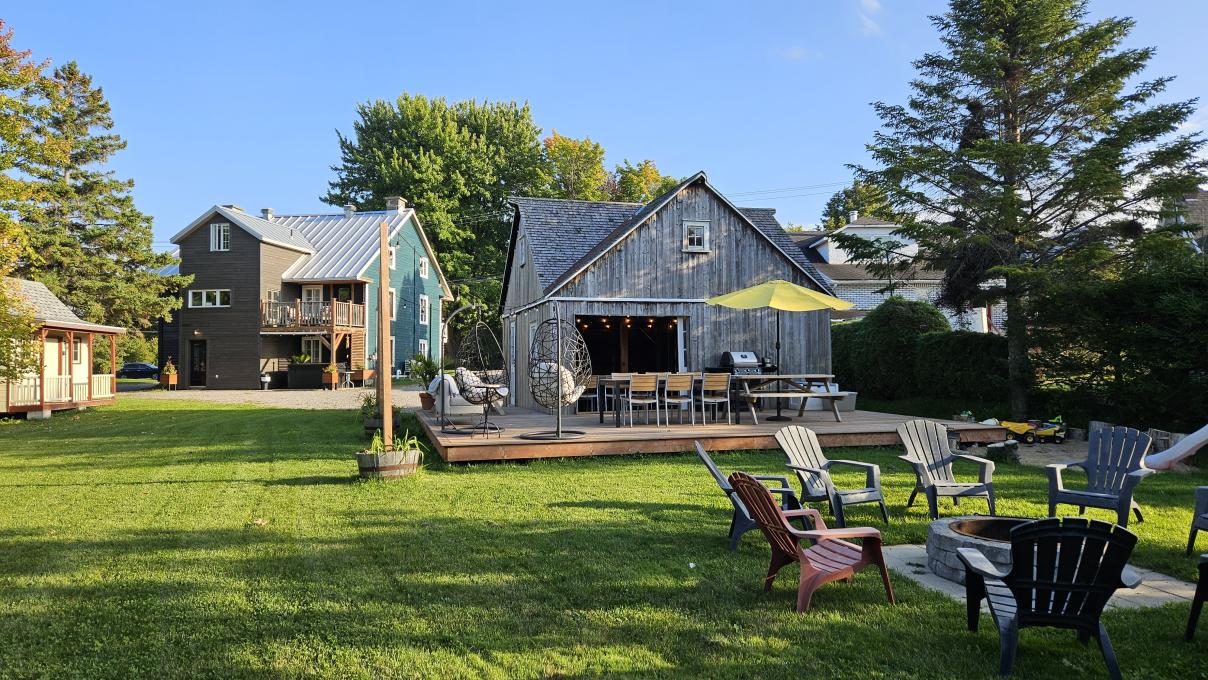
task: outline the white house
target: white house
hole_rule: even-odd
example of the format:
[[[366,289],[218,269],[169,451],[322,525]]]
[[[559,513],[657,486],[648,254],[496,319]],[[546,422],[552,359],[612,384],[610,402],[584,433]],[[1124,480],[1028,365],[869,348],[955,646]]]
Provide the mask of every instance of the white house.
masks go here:
[[[837,245],[829,234],[834,232],[805,231],[790,233],[793,239],[820,272],[829,279],[838,297],[854,304],[855,308],[847,312],[836,312],[831,316],[836,320],[859,318],[878,305],[889,296],[887,289],[890,282],[872,273],[866,266],[852,262],[850,253]],[[838,230],[868,239],[890,239],[902,243],[901,252],[908,256],[917,255],[918,244],[892,233],[899,225],[874,217],[862,217],[852,213],[850,222]],[[939,293],[943,272],[936,270],[916,270],[907,277],[893,282],[895,294],[908,299],[935,303]],[[980,332],[1003,332],[1003,310],[999,307],[980,307],[958,314],[940,306],[952,328]]]

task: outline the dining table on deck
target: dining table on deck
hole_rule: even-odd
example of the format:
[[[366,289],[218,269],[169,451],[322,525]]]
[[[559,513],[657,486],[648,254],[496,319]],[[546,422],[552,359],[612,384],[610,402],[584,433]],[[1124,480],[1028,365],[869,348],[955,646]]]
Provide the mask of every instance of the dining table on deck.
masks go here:
[[[768,419],[775,420],[792,420],[788,417],[781,414],[783,398],[801,398],[797,416],[802,418],[808,398],[819,398],[829,401],[836,422],[843,422],[836,402],[848,396],[846,392],[830,391],[833,374],[800,374],[756,374],[750,375],[736,374],[731,377],[737,384],[737,391],[743,399],[754,423],[759,423],[755,407],[755,400],[773,398],[777,400],[777,416]],[[736,424],[741,421],[742,406],[734,410]],[[821,391],[815,391],[816,386]]]

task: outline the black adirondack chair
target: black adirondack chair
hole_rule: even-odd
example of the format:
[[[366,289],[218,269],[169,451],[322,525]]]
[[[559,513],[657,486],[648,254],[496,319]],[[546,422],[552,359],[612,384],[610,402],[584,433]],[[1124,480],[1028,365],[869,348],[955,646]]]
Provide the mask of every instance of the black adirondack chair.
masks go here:
[[[1208,486],[1201,486],[1196,488],[1195,493],[1195,501],[1191,527],[1185,555],[1190,556],[1194,549],[1197,533],[1201,530],[1208,531]]]
[[[1194,636],[1200,614],[1205,601],[1208,600],[1208,553],[1200,556],[1198,568],[1199,574],[1198,583],[1192,604],[1185,635],[1186,641],[1191,641]]]
[[[1131,510],[1140,522],[1144,520],[1139,506],[1133,499],[1133,492],[1141,480],[1155,471],[1145,466],[1144,459],[1152,442],[1148,435],[1131,428],[1115,427],[1097,430],[1091,434],[1088,444],[1088,458],[1084,461],[1046,465],[1049,482],[1049,516],[1055,516],[1058,504],[1078,505],[1081,515],[1087,506],[1117,511],[1117,524],[1127,527]],[[1081,467],[1087,474],[1087,486],[1085,490],[1065,489],[1061,472],[1069,467]]]
[[[694,442],[696,452],[720,488],[726,495],[733,505],[733,514],[728,535],[730,540],[729,547],[731,551],[735,551],[743,534],[758,527],[756,523],[726,477],[722,475],[714,462],[699,442]],[[784,510],[800,510],[801,505],[786,476],[780,475],[762,475],[753,477],[761,481],[771,481],[778,482],[780,486],[768,489],[769,492],[779,496],[781,500],[780,507]]]
[[[795,471],[802,486],[801,500],[813,502],[827,501],[838,527],[846,527],[844,510],[846,506],[868,503],[878,503],[883,520],[889,522],[880,482],[880,467],[875,464],[849,460],[829,459],[825,456],[814,432],[802,426],[790,426],[779,429],[776,438],[788,460],[787,467]],[[864,469],[866,478],[864,488],[839,491],[834,485],[830,475],[830,468],[835,465],[844,465]]]
[[[987,599],[1000,635],[1000,675],[1010,675],[1013,668],[1020,629],[1027,627],[1056,627],[1076,630],[1080,642],[1096,638],[1112,678],[1121,679],[1121,672],[1106,630],[1100,619],[1103,609],[1116,590],[1122,587],[1135,588],[1142,581],[1126,564],[1137,541],[1136,536],[1123,527],[1100,521],[1074,517],[1043,519],[1018,526],[1011,531],[1013,565],[1008,573],[999,572],[982,553],[973,548],[959,548],[958,554],[966,569],[967,625],[972,632],[978,629],[981,599]]]
[[[933,421],[918,419],[898,425],[897,432],[906,449],[908,455],[898,457],[910,464],[915,471],[917,482],[908,500],[907,507],[912,505],[920,491],[924,493],[928,503],[930,518],[938,520],[938,497],[949,497],[958,505],[961,498],[976,497],[987,498],[990,515],[996,515],[995,500],[992,479],[995,464],[991,461],[975,456],[955,453],[951,450],[945,426]],[[961,482],[956,479],[952,464],[957,461],[966,461],[979,465],[979,482]]]

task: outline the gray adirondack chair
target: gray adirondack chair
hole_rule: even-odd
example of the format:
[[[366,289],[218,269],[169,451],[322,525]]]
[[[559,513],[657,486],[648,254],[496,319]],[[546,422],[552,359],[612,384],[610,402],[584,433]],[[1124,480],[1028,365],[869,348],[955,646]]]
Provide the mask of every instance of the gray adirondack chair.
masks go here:
[[[1057,504],[1077,505],[1081,515],[1087,506],[1117,511],[1117,525],[1128,526],[1130,510],[1135,513],[1138,521],[1144,521],[1138,504],[1133,499],[1133,492],[1141,480],[1155,471],[1145,466],[1144,459],[1152,442],[1148,435],[1132,428],[1116,427],[1097,430],[1091,434],[1088,444],[1088,458],[1083,461],[1046,465],[1049,482],[1049,515],[1055,517]],[[1085,490],[1065,489],[1061,473],[1068,467],[1081,467],[1087,474],[1087,486]]]
[[[731,551],[736,550],[742,535],[758,526],[728,480],[719,470],[714,462],[698,441],[694,445],[697,455],[706,466],[710,474],[733,505],[733,513],[728,535],[730,540],[729,547]],[[801,504],[790,485],[787,477],[782,475],[759,475],[752,478],[762,481],[776,481],[781,485],[767,490],[781,498],[781,509],[786,510],[801,510]]]
[[[1198,584],[1194,594],[1184,638],[1189,642],[1193,640],[1200,615],[1205,601],[1208,601],[1208,553],[1200,556],[1198,567]]]
[[[990,515],[996,515],[995,500],[992,478],[995,465],[992,461],[972,455],[954,453],[950,448],[947,429],[943,424],[918,418],[902,424],[896,430],[908,453],[898,457],[910,464],[915,471],[917,483],[908,500],[907,507],[912,505],[920,491],[925,494],[931,519],[938,519],[938,497],[950,497],[957,506],[961,498],[982,497],[987,499]],[[970,462],[979,466],[979,482],[958,482],[954,474],[953,465],[956,461]]]
[[[1195,503],[1191,527],[1186,551],[1186,555],[1190,556],[1194,548],[1196,537],[1199,530],[1208,530],[1208,486],[1201,486],[1196,488],[1195,495]]]
[[[814,502],[827,501],[838,527],[845,527],[845,506],[878,502],[883,520],[889,522],[880,482],[880,470],[879,465],[850,460],[829,459],[825,456],[814,432],[802,426],[788,426],[779,430],[775,436],[788,460],[787,467],[795,471],[802,487],[801,500]],[[840,491],[834,486],[829,470],[835,465],[843,465],[862,468],[866,473],[865,488]]]
[[[1012,568],[1006,573],[997,571],[991,562],[976,548],[958,548],[958,555],[966,569],[967,626],[970,631],[977,631],[980,615],[980,601],[986,599],[1000,635],[1000,675],[1012,673],[1021,627],[1055,627],[1075,630],[1081,642],[1096,638],[1112,678],[1119,679],[1121,674],[1108,634],[1100,619],[1104,607],[1118,588],[1136,588],[1142,580],[1126,564],[1137,541],[1136,536],[1122,527],[1105,522],[1074,517],[1041,519],[1018,526],[1011,530]]]

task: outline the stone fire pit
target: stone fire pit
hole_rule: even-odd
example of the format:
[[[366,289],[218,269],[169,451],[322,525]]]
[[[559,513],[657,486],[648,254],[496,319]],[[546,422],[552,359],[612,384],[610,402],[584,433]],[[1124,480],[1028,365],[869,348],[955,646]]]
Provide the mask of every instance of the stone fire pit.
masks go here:
[[[1021,518],[973,516],[943,518],[930,523],[926,542],[927,566],[935,574],[945,579],[963,584],[965,579],[964,566],[958,556],[957,548],[970,547],[980,550],[998,570],[1008,570],[1011,565],[1011,545],[1009,541],[1010,529],[1033,520]]]

